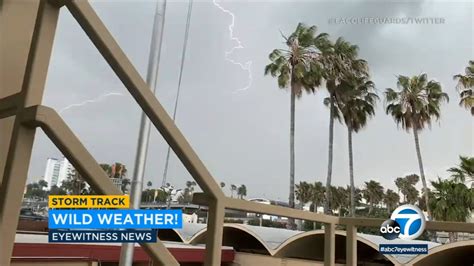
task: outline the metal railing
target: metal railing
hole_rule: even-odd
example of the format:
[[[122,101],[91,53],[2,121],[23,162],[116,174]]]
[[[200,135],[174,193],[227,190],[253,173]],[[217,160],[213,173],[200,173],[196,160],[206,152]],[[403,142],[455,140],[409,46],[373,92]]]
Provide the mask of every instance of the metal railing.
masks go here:
[[[4,0],[0,3],[2,35],[7,37],[0,48],[2,57],[0,87],[0,190],[0,265],[9,266],[12,253],[24,186],[26,182],[28,169],[36,128],[41,128],[49,138],[72,164],[95,191],[102,194],[121,194],[91,155],[55,110],[41,104],[48,67],[60,8],[65,6],[74,17],[92,42],[160,133],[204,192],[193,195],[193,203],[209,206],[208,235],[206,242],[205,265],[220,265],[223,227],[225,209],[231,209],[282,216],[325,223],[324,265],[335,265],[335,233],[336,225],[345,225],[347,233],[346,242],[346,259],[348,265],[357,265],[357,227],[379,227],[383,221],[379,219],[359,218],[344,218],[276,206],[267,205],[226,197],[218,184],[212,176],[121,49],[100,19],[86,0],[61,1],[57,0],[18,1],[14,0]],[[176,260],[161,242],[141,244],[155,263],[162,265],[179,265]],[[447,222],[436,222],[428,221],[426,230],[474,233],[474,224]]]

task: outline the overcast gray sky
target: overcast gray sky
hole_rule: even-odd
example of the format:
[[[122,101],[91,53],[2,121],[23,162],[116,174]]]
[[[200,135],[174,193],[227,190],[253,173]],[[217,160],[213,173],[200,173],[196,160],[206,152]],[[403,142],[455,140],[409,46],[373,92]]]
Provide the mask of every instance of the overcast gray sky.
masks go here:
[[[442,106],[442,120],[421,134],[421,146],[427,177],[447,176],[445,170],[458,162],[458,155],[473,155],[473,119],[467,110],[460,108],[452,76],[463,71],[469,59],[474,58],[473,2],[391,1],[221,1],[219,5],[235,14],[234,36],[240,40],[244,48],[236,50],[229,58],[242,63],[252,61],[252,84],[247,90],[234,93],[248,84],[248,73],[225,59],[225,52],[237,44],[230,39],[229,27],[232,17],[208,1],[195,1],[193,9],[187,55],[183,76],[182,91],[177,118],[177,124],[215,178],[228,184],[246,184],[249,196],[264,196],[274,199],[286,200],[288,196],[289,170],[289,92],[278,88],[275,79],[262,75],[268,54],[275,48],[284,48],[279,30],[289,35],[299,22],[318,26],[319,31],[329,33],[333,39],[341,36],[360,47],[360,56],[369,62],[372,77],[380,94],[388,87],[395,87],[397,74],[412,75],[427,72],[430,79],[439,80],[451,99],[450,103]],[[69,105],[96,98],[108,92],[124,94],[102,98],[100,102],[66,110],[61,114],[72,129],[99,162],[121,162],[127,165],[131,176],[136,148],[140,112],[134,101],[66,9],[62,9],[46,86],[45,104],[60,110]],[[394,187],[393,181],[396,177],[418,172],[413,136],[398,129],[392,118],[385,115],[382,102],[378,105],[376,117],[369,122],[367,128],[354,136],[354,150],[356,185],[369,179],[379,180],[385,187]],[[296,103],[296,180],[325,181],[327,167],[328,111],[321,103],[327,92],[322,89],[315,95],[306,95]],[[130,1],[94,1],[93,6],[143,77],[146,72],[155,1]],[[177,86],[179,66],[187,12],[187,1],[168,1],[157,94],[158,99],[171,112]],[[336,185],[348,185],[347,133],[345,127],[336,124],[333,180]],[[167,145],[154,129],[151,139],[146,176],[156,187],[161,183]],[[61,157],[59,150],[39,131],[35,144],[29,177],[32,181],[43,175],[47,157]],[[331,18],[361,18],[365,17],[416,18],[435,17],[444,19],[444,24],[329,24]],[[170,161],[169,182],[179,187],[192,178],[173,154]]]

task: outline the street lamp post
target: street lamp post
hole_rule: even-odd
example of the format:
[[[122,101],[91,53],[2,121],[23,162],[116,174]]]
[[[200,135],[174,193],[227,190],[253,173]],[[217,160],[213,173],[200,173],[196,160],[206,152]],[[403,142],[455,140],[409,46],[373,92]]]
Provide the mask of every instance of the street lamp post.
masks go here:
[[[130,196],[132,209],[139,209],[140,207],[146,161],[150,131],[151,123],[144,112],[142,112],[139,133],[137,149],[134,169],[131,186]],[[157,0],[154,17],[148,67],[146,79],[148,85],[153,91],[155,94],[159,67],[161,47],[165,20],[166,0]],[[119,266],[131,266],[133,262],[134,243],[123,243],[122,246]]]

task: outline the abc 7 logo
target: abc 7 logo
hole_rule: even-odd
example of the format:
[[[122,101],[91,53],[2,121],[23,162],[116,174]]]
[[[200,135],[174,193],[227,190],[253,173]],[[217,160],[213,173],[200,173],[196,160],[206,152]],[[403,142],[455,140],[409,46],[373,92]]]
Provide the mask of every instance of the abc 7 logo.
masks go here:
[[[421,210],[417,207],[412,205],[402,205],[396,209],[392,214],[390,219],[386,220],[380,227],[380,232],[383,237],[388,240],[392,240],[398,237],[398,238],[406,240],[412,240],[417,238],[423,233],[426,223],[424,215]]]
[[[392,240],[397,238],[399,236],[400,232],[400,225],[395,221],[391,219],[389,219],[385,221],[384,222],[380,228],[380,232],[383,237],[388,240]]]

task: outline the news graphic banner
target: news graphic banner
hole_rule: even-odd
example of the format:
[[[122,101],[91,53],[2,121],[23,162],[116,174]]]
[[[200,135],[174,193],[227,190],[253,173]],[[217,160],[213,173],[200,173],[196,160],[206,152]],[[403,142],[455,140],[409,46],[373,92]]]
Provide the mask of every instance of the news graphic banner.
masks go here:
[[[104,243],[123,243],[125,242],[130,243],[157,242],[157,233],[158,233],[156,229],[150,230],[70,230],[50,229],[49,231],[48,238],[49,242],[56,242],[83,243],[95,243],[99,242]]]
[[[128,209],[130,204],[129,195],[69,195],[56,195],[52,196],[49,196],[48,206],[49,208],[60,209],[66,208],[69,209],[78,209],[101,208],[114,208],[121,209],[123,208]]]
[[[427,244],[380,244],[379,247],[379,252],[383,254],[413,255],[422,254],[428,254],[428,248]]]
[[[415,240],[423,234],[426,224],[426,219],[423,212],[416,206],[407,204],[397,207],[392,213],[390,219],[383,222],[380,228],[380,234],[387,240],[392,240],[399,239],[407,243],[381,244],[379,246],[379,252],[383,254],[396,254],[400,255],[423,254],[427,254],[428,250],[428,244],[413,243],[411,240]]]
[[[49,242],[82,242],[86,243],[95,242],[135,242],[140,243],[157,241],[157,229],[169,229],[182,228],[182,210],[133,210],[127,209],[130,205],[129,195],[85,195],[75,196],[71,195],[65,196],[54,196],[49,196],[49,200],[48,204],[50,208],[48,218],[49,233],[48,234]]]
[[[53,210],[49,211],[49,229],[56,229],[65,228],[74,229],[170,229],[182,227],[182,214],[181,210],[128,210]]]

